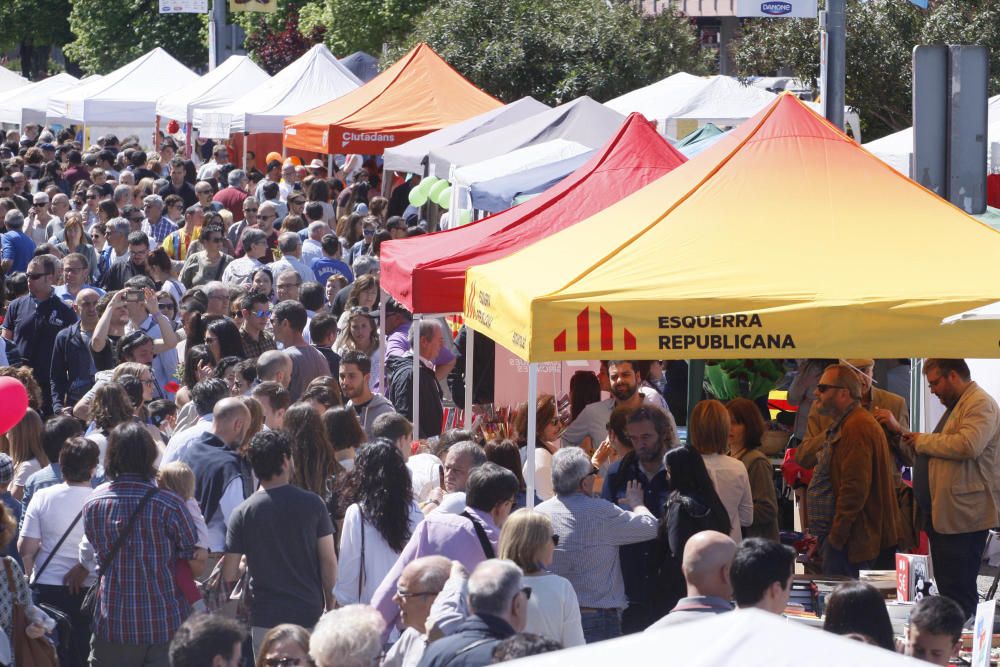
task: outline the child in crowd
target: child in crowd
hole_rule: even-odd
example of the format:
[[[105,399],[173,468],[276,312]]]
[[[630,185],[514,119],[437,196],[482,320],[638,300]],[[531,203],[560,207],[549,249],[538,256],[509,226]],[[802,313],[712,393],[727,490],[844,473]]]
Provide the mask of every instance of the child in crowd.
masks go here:
[[[941,596],[927,596],[918,601],[911,613],[906,631],[904,651],[905,655],[914,657],[936,665],[946,666],[952,658],[958,658],[961,642],[961,635],[966,616],[961,607],[949,598]]]
[[[157,473],[157,483],[159,488],[171,491],[181,497],[185,502],[189,513],[196,526],[198,537],[196,545],[199,549],[207,549],[209,540],[207,525],[194,495],[196,482],[193,471],[187,464],[180,461],[173,461],[162,466]],[[175,579],[179,587],[195,611],[207,611],[188,560],[179,560],[175,565]]]

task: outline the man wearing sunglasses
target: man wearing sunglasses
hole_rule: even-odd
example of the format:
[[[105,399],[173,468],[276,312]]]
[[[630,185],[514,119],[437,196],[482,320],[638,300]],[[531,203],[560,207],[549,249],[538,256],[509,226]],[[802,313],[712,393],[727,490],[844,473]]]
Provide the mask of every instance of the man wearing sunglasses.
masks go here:
[[[222,252],[224,240],[224,231],[222,225],[210,223],[203,226],[200,238],[200,242],[204,249],[196,252],[190,253],[180,274],[180,280],[188,289],[221,280],[227,267],[234,260],[231,256]]]
[[[55,294],[53,285],[57,259],[51,255],[42,255],[32,259],[27,265],[28,294],[18,298],[9,304],[3,323],[3,336],[13,342],[25,363],[32,368],[36,380],[41,387],[46,390],[42,392],[42,415],[47,416],[52,414],[52,396],[49,390],[52,356],[56,337],[61,330],[77,321],[77,314]]]
[[[258,292],[251,292],[241,297],[240,306],[243,317],[240,333],[244,351],[244,356],[248,359],[255,359],[265,352],[277,349],[274,337],[265,330],[271,316],[270,303],[267,296]]]
[[[816,398],[812,409],[831,421],[819,449],[801,453],[802,447],[797,448],[796,459],[802,466],[813,468],[813,476],[807,490],[808,532],[816,538],[824,574],[857,577],[860,569],[870,569],[881,553],[897,548],[899,534],[899,513],[896,500],[892,456],[884,430],[870,413],[861,406],[862,386],[856,372],[845,364],[834,364],[825,368],[815,391]]]

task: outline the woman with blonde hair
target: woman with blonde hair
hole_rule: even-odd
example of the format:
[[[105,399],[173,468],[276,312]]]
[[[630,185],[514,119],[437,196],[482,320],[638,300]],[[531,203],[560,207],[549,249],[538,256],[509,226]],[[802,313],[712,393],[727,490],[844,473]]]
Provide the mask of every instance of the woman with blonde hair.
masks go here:
[[[35,410],[28,408],[25,414],[17,424],[6,435],[9,445],[9,454],[14,464],[14,477],[11,483],[11,493],[16,500],[20,501],[23,497],[25,483],[31,475],[49,465],[49,461],[43,449],[42,444],[43,423],[41,418]]]
[[[527,622],[523,632],[535,633],[561,643],[564,648],[585,644],[578,599],[572,585],[566,578],[545,571],[551,564],[555,550],[558,546],[558,536],[554,534],[550,519],[545,515],[530,509],[520,509],[509,515],[502,528],[499,543],[499,557],[513,562],[519,566],[524,574],[523,584],[532,590],[528,601]]]
[[[377,324],[373,315],[368,309],[361,307],[356,307],[345,311],[342,320],[346,318],[345,324],[340,328],[340,332],[333,346],[333,351],[342,358],[347,352],[356,351],[365,353],[371,361],[371,370],[369,382],[371,392],[380,393],[380,387],[382,355],[379,351],[379,340]]]
[[[730,535],[737,544],[742,540],[742,526],[750,527],[753,522],[753,501],[746,467],[737,460],[726,456],[731,420],[726,408],[719,400],[705,400],[698,403],[692,412],[688,426],[688,441],[690,446],[701,455],[717,493],[727,511],[731,525]]]
[[[65,255],[76,253],[83,255],[87,260],[89,268],[89,278],[87,282],[94,284],[98,281],[100,271],[97,253],[91,241],[84,228],[84,218],[80,212],[70,211],[64,217],[64,240],[56,245],[57,249]]]

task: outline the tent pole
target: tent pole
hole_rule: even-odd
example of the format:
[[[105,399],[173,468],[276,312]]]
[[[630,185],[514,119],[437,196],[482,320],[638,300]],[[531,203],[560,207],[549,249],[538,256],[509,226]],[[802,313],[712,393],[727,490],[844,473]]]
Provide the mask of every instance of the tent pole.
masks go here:
[[[536,486],[535,473],[535,459],[537,423],[537,412],[535,408],[537,401],[537,375],[538,367],[536,363],[529,363],[528,372],[528,399],[527,406],[528,422],[527,426],[526,481],[526,507],[533,510]]]
[[[333,178],[334,172],[334,157],[332,153],[329,153],[327,157],[327,168],[328,178]]]
[[[381,197],[389,198],[391,190],[392,175],[396,172],[389,170],[383,169],[381,188]]]
[[[471,327],[466,326],[465,355],[465,384],[464,427],[467,429],[472,426],[472,416],[473,394],[474,379],[473,375],[474,371],[473,365],[474,331]]]
[[[192,151],[192,136],[193,122],[188,122],[186,127],[185,136],[185,142],[184,151],[185,159],[190,159]]]
[[[909,407],[910,411],[910,428],[914,431],[919,432],[925,430],[922,424],[923,390],[921,384],[923,372],[923,359],[917,358],[912,358],[910,366],[911,370],[910,385]]]
[[[379,393],[386,396],[386,364],[387,358],[386,353],[387,339],[386,324],[386,305],[388,294],[380,286],[379,319],[379,353],[381,357],[381,362],[379,372]]]
[[[151,151],[158,151],[159,145],[157,140],[160,129],[161,119],[160,115],[156,114],[151,146]]]
[[[248,151],[248,139],[249,133],[245,132],[243,134],[242,150],[243,148],[242,165],[243,171],[246,172],[248,165],[248,159],[247,155]]]
[[[693,410],[694,405],[698,403],[702,397],[705,372],[705,360],[688,360],[688,388],[687,409],[688,421]]]
[[[420,434],[420,417],[419,413],[420,403],[420,379],[419,375],[420,367],[419,342],[419,331],[422,318],[422,315],[415,313],[411,327],[411,341],[415,342],[410,345],[413,353],[412,366],[412,419],[414,439],[421,439]]]

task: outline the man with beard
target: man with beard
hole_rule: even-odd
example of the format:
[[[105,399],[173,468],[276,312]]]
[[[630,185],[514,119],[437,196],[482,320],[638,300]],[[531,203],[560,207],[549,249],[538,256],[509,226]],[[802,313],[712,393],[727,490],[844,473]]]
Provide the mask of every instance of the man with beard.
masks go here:
[[[807,493],[809,513],[809,532],[816,537],[821,551],[823,574],[857,577],[860,569],[871,569],[871,564],[885,549],[895,549],[898,539],[898,510],[895,499],[891,455],[884,431],[872,415],[861,406],[861,385],[856,372],[844,365],[829,365],[817,384],[815,410],[832,421],[820,450]]]
[[[662,405],[662,398],[654,389],[641,387],[642,379],[636,366],[630,361],[609,361],[607,364],[609,377],[611,398],[587,405],[566,430],[563,436],[564,446],[580,446],[586,438],[590,438],[591,445],[595,450],[607,436],[607,425],[612,411],[616,408],[623,407],[635,410],[644,404]],[[668,448],[678,446],[680,442],[676,434],[676,425],[672,416],[667,413],[670,430],[670,438]]]
[[[634,450],[610,467],[602,492],[603,498],[627,509],[627,491],[629,483],[637,483],[642,489],[643,503],[657,519],[661,519],[669,491],[669,485],[663,463],[664,455],[676,436],[666,412],[652,405],[641,405],[627,417],[626,430]],[[622,633],[627,634],[642,631],[670,610],[657,604],[657,591],[658,553],[662,553],[658,537],[647,541],[619,546],[619,554],[628,606],[622,614]]]
[[[997,472],[997,457],[1000,439],[1000,410],[996,401],[971,379],[970,369],[964,359],[926,359],[924,370],[931,391],[947,409],[932,433],[903,433],[903,445],[915,452],[916,460],[913,469],[913,491],[921,514],[925,517],[936,581],[940,593],[961,605],[966,616],[974,615],[978,600],[977,576],[988,530],[998,524],[997,503],[1000,499]]]
[[[391,403],[382,396],[374,395],[370,388],[371,361],[367,355],[359,351],[348,351],[340,361],[339,372],[339,378],[343,397],[348,400],[347,406],[354,409],[368,438],[373,440],[372,426],[376,418],[382,414],[395,412]]]

